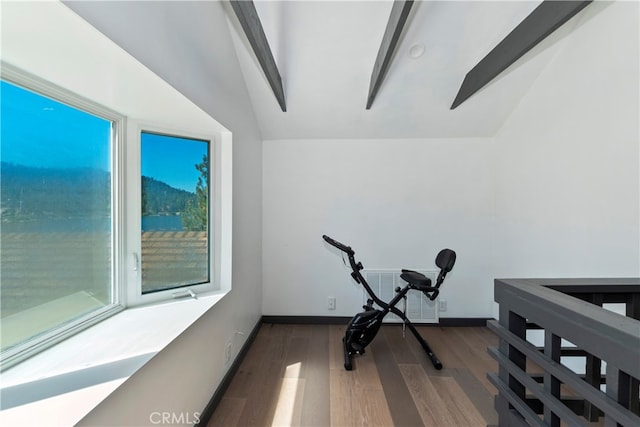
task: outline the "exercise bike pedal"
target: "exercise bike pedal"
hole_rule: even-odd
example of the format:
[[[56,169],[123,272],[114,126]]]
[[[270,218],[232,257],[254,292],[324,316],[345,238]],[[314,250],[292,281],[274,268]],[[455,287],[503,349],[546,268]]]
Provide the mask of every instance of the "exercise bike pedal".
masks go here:
[[[360,345],[355,343],[350,343],[351,348],[357,353],[360,354],[364,354],[365,350],[363,349],[365,348]]]

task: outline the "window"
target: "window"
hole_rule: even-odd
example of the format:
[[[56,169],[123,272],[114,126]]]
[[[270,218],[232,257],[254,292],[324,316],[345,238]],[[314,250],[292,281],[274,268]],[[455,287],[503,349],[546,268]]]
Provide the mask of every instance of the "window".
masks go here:
[[[193,285],[204,284],[210,282],[209,206],[209,141],[147,132],[141,132],[141,145],[141,269],[142,277],[141,292],[144,294]]]
[[[201,130],[210,128],[194,119],[195,125],[183,118],[166,129],[127,118],[127,130],[125,136],[124,117],[108,109],[3,63],[1,86],[0,206],[1,318],[1,371],[6,369],[42,350],[130,306],[153,303],[215,290],[227,291],[230,280],[230,168],[221,164],[222,152],[230,160],[229,143],[216,143],[214,136]],[[214,184],[225,182],[225,187],[217,190]]]
[[[1,299],[1,349],[4,368],[14,360],[19,361],[28,351],[64,338],[64,331],[90,324],[91,320],[114,310],[118,304],[114,273],[116,246],[114,242],[114,169],[112,165],[120,118],[108,111],[43,83],[25,77],[16,79],[21,83],[4,79],[0,82],[1,134],[0,170],[1,184],[0,262],[2,266]]]

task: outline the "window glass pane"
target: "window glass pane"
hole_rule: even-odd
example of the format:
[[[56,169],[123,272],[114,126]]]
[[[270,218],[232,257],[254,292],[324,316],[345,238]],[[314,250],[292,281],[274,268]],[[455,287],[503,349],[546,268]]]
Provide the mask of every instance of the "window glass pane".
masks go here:
[[[141,138],[142,207],[142,294],[209,282],[209,225],[208,221],[209,179],[209,141],[143,132]]]
[[[111,174],[112,122],[43,96],[3,80],[0,89],[0,112],[2,117],[0,155],[1,204],[0,208],[1,314],[1,343],[3,351],[7,349],[112,303]]]

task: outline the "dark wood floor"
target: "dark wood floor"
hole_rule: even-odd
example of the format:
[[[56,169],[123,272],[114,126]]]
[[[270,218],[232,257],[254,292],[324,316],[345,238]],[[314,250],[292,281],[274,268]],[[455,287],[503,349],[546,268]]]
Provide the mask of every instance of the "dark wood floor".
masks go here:
[[[344,325],[299,325],[263,324],[256,338],[209,422],[208,426],[341,426],[419,426],[456,427],[497,425],[497,415],[493,409],[493,396],[496,391],[486,378],[486,372],[497,370],[497,365],[487,354],[486,347],[497,345],[497,338],[485,327],[417,327],[444,365],[442,371],[435,370],[414,337],[407,331],[406,339],[402,337],[402,327],[394,325],[383,326],[363,356],[355,357],[354,371],[345,371],[343,367],[342,340]]]

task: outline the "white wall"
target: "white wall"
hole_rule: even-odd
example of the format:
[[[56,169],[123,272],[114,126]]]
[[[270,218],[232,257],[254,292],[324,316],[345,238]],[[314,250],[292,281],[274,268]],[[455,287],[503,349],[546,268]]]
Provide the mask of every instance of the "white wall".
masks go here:
[[[352,246],[367,268],[431,267],[437,250],[447,245],[458,252],[458,262],[443,287],[442,298],[448,299],[448,310],[442,317],[496,317],[493,301],[493,278],[502,277],[637,276],[640,272],[639,229],[638,2],[595,3],[579,16],[573,31],[556,42],[562,44],[554,60],[539,78],[494,139],[466,140],[265,141],[263,173],[263,312],[267,315],[352,315],[361,306],[361,289],[351,280],[339,257],[324,245],[320,236],[325,233]],[[337,310],[327,311],[327,296],[337,297]]]
[[[362,303],[362,288],[351,279],[339,256],[325,245],[320,236],[326,234],[353,247],[357,257],[368,268],[435,268],[434,260],[439,250],[447,246],[458,253],[457,264],[443,286],[441,297],[448,300],[448,311],[440,315],[447,317],[481,317],[490,315],[492,222],[493,203],[491,169],[492,141],[488,139],[454,139],[447,140],[310,140],[266,141],[264,149],[263,182],[263,314],[268,315],[353,315]],[[336,311],[327,310],[327,296],[337,297]]]
[[[639,71],[638,2],[599,3],[595,2],[584,10],[574,31],[567,36],[553,61],[544,71],[496,138],[496,221],[500,226],[497,234],[495,275],[501,277],[547,277],[636,276],[640,275],[639,228]]]

